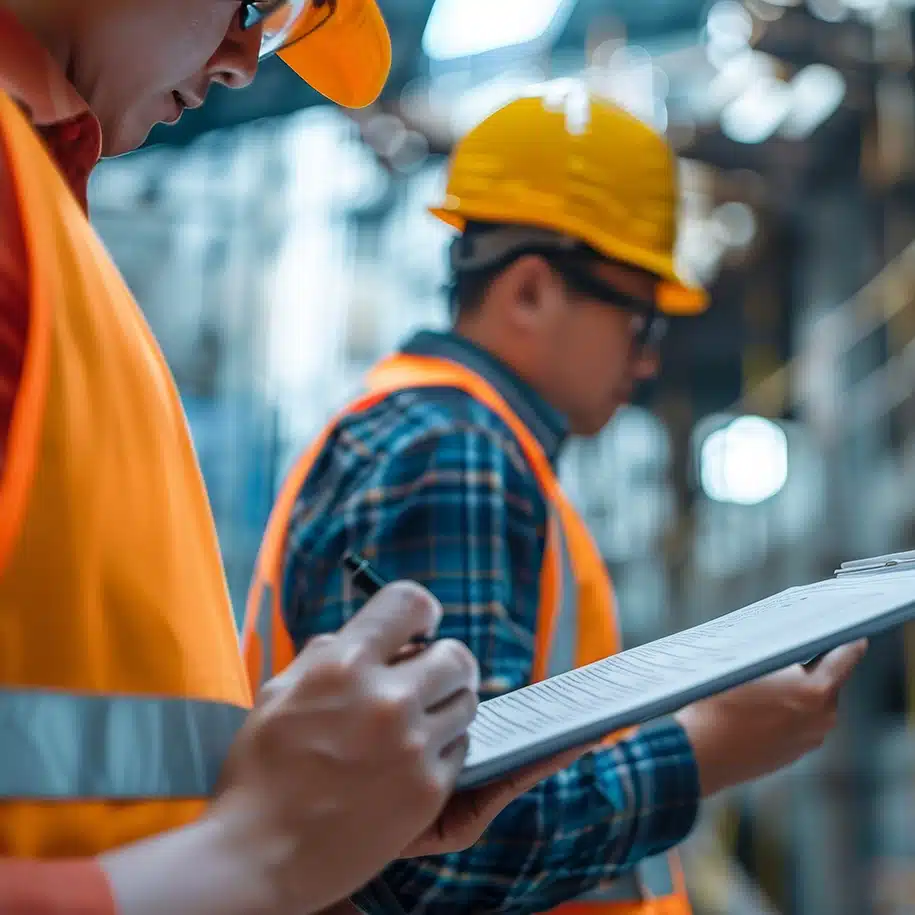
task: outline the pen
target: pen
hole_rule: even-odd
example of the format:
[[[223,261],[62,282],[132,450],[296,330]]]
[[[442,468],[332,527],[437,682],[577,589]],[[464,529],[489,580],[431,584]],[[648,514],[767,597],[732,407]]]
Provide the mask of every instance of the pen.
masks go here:
[[[347,552],[342,559],[342,564],[349,574],[352,584],[368,598],[373,597],[390,583],[381,574],[376,571],[366,558],[355,552]],[[410,639],[410,645],[423,648],[428,646],[431,640],[426,636],[417,635]]]
[[[823,652],[801,663],[805,669],[810,670],[818,664],[821,659],[825,657],[828,652]]]

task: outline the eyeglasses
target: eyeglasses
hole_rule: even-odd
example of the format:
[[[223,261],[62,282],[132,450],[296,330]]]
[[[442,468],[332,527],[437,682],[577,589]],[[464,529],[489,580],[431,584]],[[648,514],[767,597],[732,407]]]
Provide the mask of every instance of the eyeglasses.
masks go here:
[[[337,0],[242,0],[239,16],[239,21],[242,31],[263,25],[263,34],[259,56],[262,60],[303,40],[325,25],[337,11]],[[296,32],[299,25],[303,26],[302,32]],[[312,17],[316,21],[308,22]]]
[[[667,330],[667,322],[658,312],[656,304],[653,300],[641,298],[622,291],[591,274],[577,263],[566,257],[545,253],[544,256],[573,291],[611,306],[631,313],[630,333],[634,346],[641,350],[654,350],[658,348]]]

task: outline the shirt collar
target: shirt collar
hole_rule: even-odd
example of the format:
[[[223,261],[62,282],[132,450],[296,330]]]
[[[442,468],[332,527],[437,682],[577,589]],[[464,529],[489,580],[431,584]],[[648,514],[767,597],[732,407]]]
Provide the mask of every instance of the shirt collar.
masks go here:
[[[35,37],[7,10],[0,7],[0,91],[5,92],[19,104],[46,141],[48,148],[78,199],[84,206],[89,175],[99,158],[101,150],[101,129],[85,101],[70,82],[61,67]]]
[[[569,427],[565,418],[525,381],[506,365],[484,349],[454,332],[420,331],[401,348],[403,354],[443,358],[459,364],[475,372],[493,386],[539,442],[550,462],[555,465],[561,448],[569,433]]]

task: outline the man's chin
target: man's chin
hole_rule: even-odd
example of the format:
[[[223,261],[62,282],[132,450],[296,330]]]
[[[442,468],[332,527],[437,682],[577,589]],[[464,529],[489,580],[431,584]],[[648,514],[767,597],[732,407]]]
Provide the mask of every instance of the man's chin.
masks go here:
[[[143,126],[133,122],[128,124],[123,122],[108,129],[102,124],[102,158],[110,158],[120,156],[134,151],[142,146],[151,132],[154,125],[150,124]]]
[[[570,431],[576,436],[584,438],[592,438],[596,437],[601,433],[612,418],[616,411],[615,410],[611,413],[587,418],[581,417],[576,421],[571,421],[570,426]]]

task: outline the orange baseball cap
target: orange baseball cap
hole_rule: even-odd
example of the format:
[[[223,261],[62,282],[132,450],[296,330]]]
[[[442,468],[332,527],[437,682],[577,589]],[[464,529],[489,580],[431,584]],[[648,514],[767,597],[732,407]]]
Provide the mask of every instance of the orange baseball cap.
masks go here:
[[[330,100],[349,108],[366,107],[377,99],[389,75],[391,64],[391,42],[386,25],[375,0],[291,0],[278,4],[274,0],[269,14],[265,17],[262,56],[276,54],[307,83]]]

